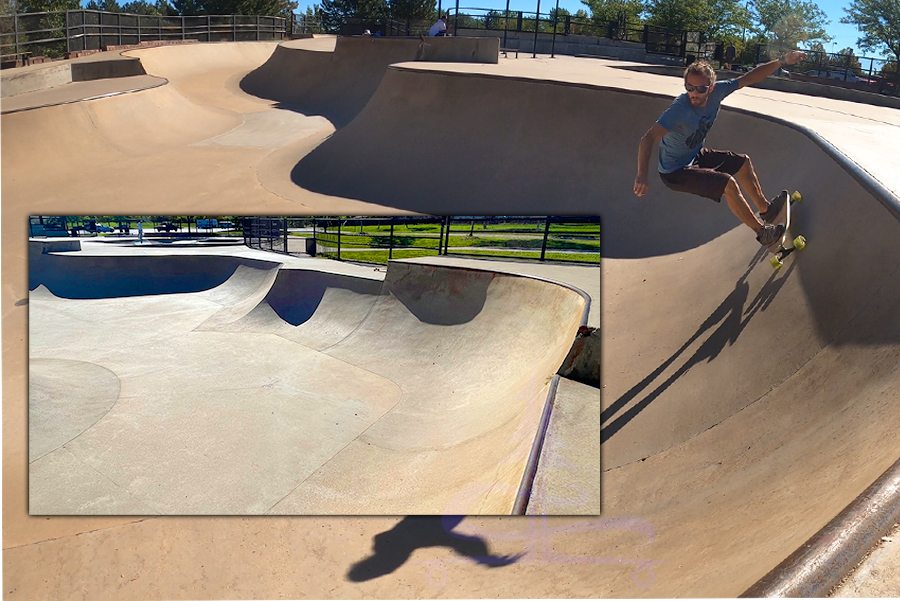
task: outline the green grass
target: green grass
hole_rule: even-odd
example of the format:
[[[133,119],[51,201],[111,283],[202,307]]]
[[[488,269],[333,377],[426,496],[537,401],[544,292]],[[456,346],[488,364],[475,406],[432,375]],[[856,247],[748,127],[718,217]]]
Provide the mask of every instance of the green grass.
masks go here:
[[[451,257],[455,254],[462,257],[471,256],[508,259],[513,260],[540,260],[540,251],[510,253],[501,251],[476,249],[462,253],[450,253]],[[602,260],[599,253],[593,254],[577,253],[547,252],[544,260],[589,263],[598,263]],[[367,262],[388,263],[388,251],[378,251],[341,252],[341,260]],[[392,259],[401,259],[418,257],[437,256],[436,251],[412,250],[394,250]],[[319,253],[319,257],[337,259],[337,253]]]
[[[479,248],[540,249],[542,245],[542,237],[528,238],[476,237],[451,235],[449,241],[449,248]],[[601,252],[601,241],[597,239],[562,239],[552,236],[547,241],[547,249],[592,251]],[[388,248],[390,244],[390,238],[381,236],[341,235],[341,248],[358,248],[363,247]],[[407,247],[426,249],[436,248],[439,242],[437,238],[419,238],[394,235],[394,248]],[[328,238],[320,238],[320,240],[330,242],[333,246],[337,246],[337,237],[328,235]]]
[[[495,232],[517,234],[529,234],[542,235],[546,225],[542,222],[534,224],[511,223],[487,224],[475,223],[474,233],[491,233]],[[550,230],[552,234],[577,233],[598,235],[599,224],[593,223],[591,224],[552,224]],[[422,234],[426,233],[441,234],[441,224],[416,224],[406,225],[394,225],[394,235],[397,236],[406,233]],[[364,225],[361,234],[390,235],[390,225]],[[461,222],[451,223],[451,234],[468,235],[472,230],[471,223]],[[360,234],[360,226],[350,226],[342,229],[342,235]],[[290,235],[308,236],[308,233],[294,233]]]

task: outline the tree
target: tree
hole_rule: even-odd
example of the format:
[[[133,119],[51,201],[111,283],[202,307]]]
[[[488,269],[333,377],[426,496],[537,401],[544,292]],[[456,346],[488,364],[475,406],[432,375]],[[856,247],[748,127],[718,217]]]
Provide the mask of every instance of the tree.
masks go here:
[[[754,4],[755,16],[769,44],[779,52],[797,47],[801,43],[811,43],[817,41],[830,41],[833,37],[828,35],[824,28],[830,22],[825,14],[814,2],[803,0],[755,0]]]
[[[395,20],[404,21],[408,19],[415,20],[433,20],[437,19],[437,12],[435,0],[388,0],[388,8],[390,18]]]
[[[711,19],[708,0],[648,0],[646,6],[647,24],[668,29],[676,29],[694,31],[706,31]]]
[[[374,20],[387,18],[389,14],[389,6],[385,0],[323,0],[321,7],[321,13],[323,26],[328,31],[336,32],[340,30],[342,24],[351,19],[361,19]]]
[[[72,10],[76,10],[80,8],[80,4],[79,0],[20,0],[15,3],[16,12],[20,13],[45,12]]]
[[[605,29],[611,22],[619,22],[623,24],[636,25],[641,22],[640,16],[644,11],[644,5],[643,0],[582,0],[582,4],[586,5],[591,10],[591,19],[598,25]]]
[[[91,0],[85,7],[88,10],[93,10],[117,13],[124,12],[123,10],[115,0],[102,0],[99,3],[95,0]]]
[[[706,31],[712,39],[735,43],[739,47],[743,47],[747,31],[752,27],[751,14],[746,4],[740,0],[710,0],[710,11],[712,20],[708,25]]]
[[[858,39],[857,44],[862,51],[881,51],[881,55],[888,56],[893,55],[894,63],[900,63],[900,2],[896,0],[853,0],[850,6],[844,9],[847,15],[840,19],[842,23],[856,25],[862,36]]]

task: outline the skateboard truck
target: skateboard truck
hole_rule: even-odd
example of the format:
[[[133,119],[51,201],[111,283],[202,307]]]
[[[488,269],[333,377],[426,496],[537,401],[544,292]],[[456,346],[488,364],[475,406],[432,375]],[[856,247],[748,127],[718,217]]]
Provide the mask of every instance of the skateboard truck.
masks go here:
[[[791,195],[787,212],[785,233],[780,242],[777,250],[769,249],[774,255],[771,259],[770,263],[774,269],[779,270],[783,265],[784,259],[790,254],[796,250],[803,250],[806,246],[807,242],[805,236],[799,235],[793,239],[791,246],[785,246],[786,241],[790,224],[790,205],[802,201],[802,196],[797,190]]]

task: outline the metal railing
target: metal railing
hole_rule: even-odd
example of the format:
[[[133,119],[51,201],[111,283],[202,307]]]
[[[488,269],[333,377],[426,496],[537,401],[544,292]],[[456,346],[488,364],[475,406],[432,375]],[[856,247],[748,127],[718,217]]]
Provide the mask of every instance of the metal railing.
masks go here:
[[[71,52],[103,49],[108,46],[136,45],[143,42],[196,40],[201,42],[279,40],[287,35],[288,20],[283,17],[238,15],[169,16],[143,15],[86,10],[70,10],[9,15],[0,16],[0,53],[6,56],[28,53],[56,58]]]
[[[442,217],[317,217],[301,218],[267,217],[243,218],[244,243],[253,248],[289,254],[304,254],[364,263],[384,263],[392,259],[442,255],[597,264],[601,256],[600,217],[468,217],[446,216]]]
[[[548,34],[564,36],[577,35],[600,37],[620,41],[628,41],[643,44],[648,53],[682,57],[688,54],[696,55],[701,52],[701,46],[704,42],[703,33],[664,28],[632,23],[623,18],[613,21],[603,22],[593,19],[580,19],[571,15],[559,15],[554,12],[547,13],[467,7],[450,10],[453,14],[450,19],[456,34],[459,30],[474,29],[521,33]]]

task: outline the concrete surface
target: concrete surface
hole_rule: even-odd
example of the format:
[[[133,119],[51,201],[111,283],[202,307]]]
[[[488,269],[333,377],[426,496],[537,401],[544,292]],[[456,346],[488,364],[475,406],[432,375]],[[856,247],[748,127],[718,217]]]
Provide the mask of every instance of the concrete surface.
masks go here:
[[[182,515],[329,514],[510,514],[552,377],[569,350],[586,308],[586,298],[567,287],[536,279],[468,269],[408,263],[392,264],[383,279],[327,273],[330,260],[311,261],[308,269],[285,269],[277,262],[215,254],[215,249],[153,256],[118,244],[119,255],[89,251],[101,241],[85,241],[82,252],[32,253],[30,260],[29,330],[30,398],[29,512],[33,515],[176,514]],[[599,485],[599,465],[588,467]],[[599,453],[599,436],[592,448],[595,460]]]
[[[231,146],[203,144],[257,117],[279,121],[287,108],[242,91],[240,81],[270,58],[275,48],[250,45],[138,51],[147,73],[165,76],[171,84],[135,94],[3,116],[4,532],[5,591],[37,597],[345,598],[688,597],[738,595],[831,519],[897,458],[900,259],[897,213],[900,113],[893,109],[750,88],[730,96],[708,142],[751,154],[766,194],[798,188],[807,198],[796,214],[796,229],[809,237],[809,247],[774,274],[751,235],[719,204],[670,193],[657,181],[642,200],[631,195],[637,140],[681,89],[675,78],[609,68],[601,59],[501,59],[497,65],[407,63],[389,68],[369,102],[344,126],[286,133],[274,148],[253,145],[254,128],[246,128]],[[26,516],[26,316],[25,215],[71,212],[83,213],[287,213],[602,214],[605,223],[603,276],[602,513],[595,518],[470,518],[450,522],[392,518],[38,518]],[[296,61],[311,66],[319,58],[311,48]]]

